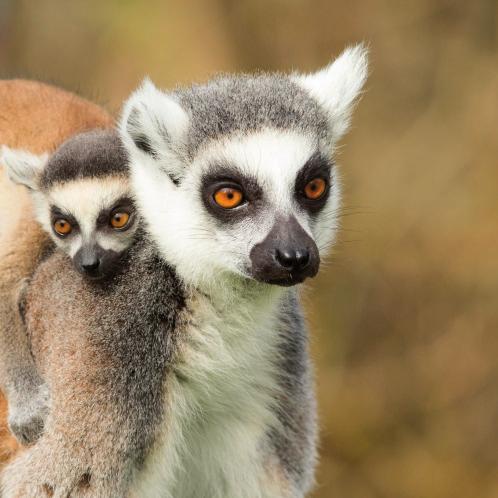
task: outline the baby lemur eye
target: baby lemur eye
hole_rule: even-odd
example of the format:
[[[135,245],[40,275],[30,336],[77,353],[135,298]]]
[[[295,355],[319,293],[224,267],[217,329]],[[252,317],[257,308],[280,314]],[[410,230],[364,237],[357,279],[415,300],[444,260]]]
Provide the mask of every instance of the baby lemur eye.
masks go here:
[[[72,230],[72,225],[65,219],[61,218],[54,221],[53,227],[56,233],[62,236],[65,236],[69,234]]]
[[[221,207],[225,209],[232,209],[238,206],[243,202],[244,198],[242,191],[234,187],[223,187],[214,192],[213,198],[216,203]]]
[[[319,178],[315,178],[308,182],[304,188],[304,193],[307,199],[312,200],[317,200],[321,198],[325,193],[327,189],[327,182],[323,178],[317,177]]]
[[[130,218],[130,214],[126,212],[122,211],[116,211],[111,214],[110,221],[111,226],[116,229],[123,229],[128,225]]]

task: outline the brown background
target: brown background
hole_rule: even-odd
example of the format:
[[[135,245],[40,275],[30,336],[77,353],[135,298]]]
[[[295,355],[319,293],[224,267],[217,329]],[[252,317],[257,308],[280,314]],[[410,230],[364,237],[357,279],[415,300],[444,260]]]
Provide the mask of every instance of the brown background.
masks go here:
[[[341,239],[321,274],[306,296],[317,374],[322,430],[322,455],[315,498],[498,498],[498,479],[498,4],[496,0],[347,1],[261,0],[182,0],[152,1],[52,0],[26,1],[0,0],[0,77],[24,76],[52,82],[91,98],[117,113],[120,104],[146,73],[161,87],[204,80],[220,71],[291,69],[312,70],[324,65],[348,43],[364,40],[371,45],[372,74],[340,156],[346,192]]]

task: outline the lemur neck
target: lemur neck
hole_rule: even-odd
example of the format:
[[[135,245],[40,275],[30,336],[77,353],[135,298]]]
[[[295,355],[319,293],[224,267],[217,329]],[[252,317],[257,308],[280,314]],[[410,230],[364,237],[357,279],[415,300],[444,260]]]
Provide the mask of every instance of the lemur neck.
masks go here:
[[[195,292],[200,294],[207,298],[218,311],[225,312],[230,314],[239,310],[249,311],[253,309],[258,311],[258,315],[263,309],[270,313],[279,308],[282,298],[290,289],[272,285],[264,284],[247,279],[227,277],[206,285],[195,286]]]

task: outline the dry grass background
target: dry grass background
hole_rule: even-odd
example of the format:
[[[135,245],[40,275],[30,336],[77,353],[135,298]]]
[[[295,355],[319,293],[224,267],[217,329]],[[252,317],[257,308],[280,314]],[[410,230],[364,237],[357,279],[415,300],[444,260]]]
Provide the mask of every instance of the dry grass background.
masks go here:
[[[291,69],[311,70],[326,63],[348,43],[364,39],[371,44],[373,72],[340,156],[346,192],[341,240],[320,277],[311,285],[306,297],[317,371],[322,431],[322,455],[315,498],[498,498],[498,4],[497,0],[340,1],[320,0],[170,0],[164,1],[0,0],[0,72],[2,77],[27,76],[53,82],[98,101],[114,111],[146,73],[161,86],[203,80],[220,71]]]

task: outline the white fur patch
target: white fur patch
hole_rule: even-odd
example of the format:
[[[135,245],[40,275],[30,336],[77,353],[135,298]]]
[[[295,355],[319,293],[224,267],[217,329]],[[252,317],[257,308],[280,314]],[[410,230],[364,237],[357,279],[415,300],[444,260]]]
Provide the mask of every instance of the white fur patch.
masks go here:
[[[288,485],[275,486],[273,470],[265,467],[270,453],[266,445],[268,430],[280,427],[274,411],[278,393],[275,365],[278,358],[275,311],[282,289],[268,287],[264,293],[260,288],[251,296],[238,293],[238,301],[216,307],[205,297],[198,295],[191,304],[194,314],[182,336],[182,348],[175,362],[175,372],[168,376],[165,406],[167,419],[161,436],[134,486],[132,496],[143,498],[264,498],[291,497]]]
[[[0,162],[4,164],[6,169],[7,174],[11,181],[17,184],[20,184],[32,189],[36,189],[38,177],[45,165],[49,156],[47,153],[36,155],[24,150],[10,148],[6,146],[2,146],[0,154]]]
[[[133,490],[132,497],[191,498],[301,498],[302,494],[274,480],[283,478],[269,460],[272,456],[266,445],[268,430],[280,430],[273,408],[279,395],[275,360],[278,356],[278,338],[275,315],[282,289],[248,280],[251,248],[264,239],[280,216],[294,216],[306,232],[313,238],[322,254],[335,237],[340,199],[340,184],[335,166],[332,171],[330,195],[323,209],[313,216],[298,204],[296,197],[296,176],[315,153],[330,157],[334,143],[347,129],[353,104],[366,78],[366,49],[358,47],[348,50],[327,68],[313,75],[293,77],[328,113],[330,125],[329,136],[324,142],[311,132],[270,129],[230,134],[206,142],[188,164],[182,156],[182,142],[188,127],[188,117],[175,100],[152,87],[145,86],[134,94],[126,105],[121,124],[121,135],[130,155],[132,184],[139,210],[164,259],[174,267],[189,291],[195,294],[188,325],[182,333],[182,348],[174,363],[176,372],[167,376],[165,407],[167,418],[160,437]],[[202,191],[204,178],[214,170],[223,178],[224,167],[230,179],[233,169],[257,183],[264,199],[251,215],[229,222],[220,221],[206,207]],[[172,116],[179,115],[178,124],[170,117],[166,103],[173,106]],[[182,181],[177,185],[171,180],[171,173]],[[134,114],[131,131],[128,123],[133,108]],[[168,140],[158,131],[164,125]],[[146,140],[140,145],[140,132]]]
[[[97,233],[96,228],[97,218],[102,210],[112,208],[119,199],[130,196],[130,189],[129,180],[123,176],[118,175],[100,178],[86,178],[65,183],[56,184],[47,191],[34,191],[33,195],[37,218],[44,228],[52,237],[56,245],[72,257],[81,247],[85,243],[97,234],[97,240],[100,246],[106,250],[110,249],[119,252],[127,248],[133,231],[109,233],[109,234]],[[78,223],[80,229],[78,234],[74,234],[66,239],[60,239],[54,235],[51,221],[50,206],[55,206],[61,211],[74,217]]]
[[[361,91],[368,75],[368,50],[362,43],[353,47],[348,48],[335,60],[322,70],[311,74],[294,76],[294,80],[309,92],[322,106],[328,114],[332,130],[332,136],[335,141],[342,137],[349,127],[353,105]]]
[[[141,85],[130,97],[125,104],[119,126],[121,137],[128,149],[133,151],[142,160],[150,159],[150,154],[138,149],[132,135],[146,137],[152,151],[160,159],[162,164],[167,166],[169,173],[176,177],[181,176],[182,165],[178,160],[177,156],[172,149],[180,144],[188,128],[189,120],[188,115],[174,98],[158,89],[147,77]]]
[[[186,282],[203,288],[208,292],[218,289],[227,275],[246,275],[250,262],[249,254],[252,247],[263,240],[271,229],[277,217],[294,215],[304,229],[317,241],[317,245],[324,250],[334,237],[335,224],[332,218],[337,209],[339,201],[339,184],[334,182],[328,203],[314,223],[295,203],[295,180],[299,171],[320,146],[314,137],[295,132],[269,129],[247,135],[235,135],[207,143],[189,166],[185,169],[184,178],[180,186],[175,186],[154,160],[137,154],[132,157],[132,176],[137,202],[152,235],[158,244],[166,260],[175,267]],[[263,190],[266,207],[258,216],[256,221],[247,220],[234,225],[220,225],[205,208],[200,193],[202,176],[219,164],[229,164],[232,169],[256,180]]]

